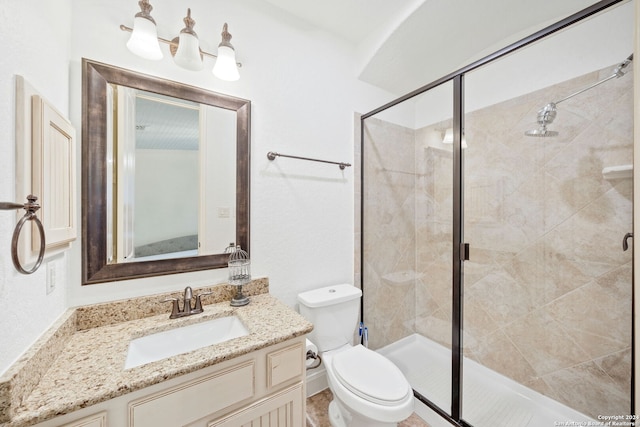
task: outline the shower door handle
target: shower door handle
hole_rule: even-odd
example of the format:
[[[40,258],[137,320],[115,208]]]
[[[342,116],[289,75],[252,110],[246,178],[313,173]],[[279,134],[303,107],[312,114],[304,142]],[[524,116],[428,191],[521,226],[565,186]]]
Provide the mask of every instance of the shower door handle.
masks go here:
[[[469,243],[462,243],[460,246],[460,260],[463,261],[469,261],[470,246]]]
[[[622,245],[623,251],[627,251],[629,246],[628,244],[628,240],[629,238],[633,238],[633,233],[627,233],[623,238]]]

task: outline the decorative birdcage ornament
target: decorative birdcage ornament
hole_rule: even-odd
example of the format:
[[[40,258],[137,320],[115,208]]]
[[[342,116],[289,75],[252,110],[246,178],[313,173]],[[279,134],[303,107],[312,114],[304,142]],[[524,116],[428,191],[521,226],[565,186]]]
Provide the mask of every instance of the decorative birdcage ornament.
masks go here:
[[[231,306],[235,306],[235,307],[247,305],[250,299],[242,294],[242,286],[247,284],[251,281],[250,264],[250,260],[247,252],[241,249],[240,245],[236,245],[230,250],[230,254],[228,262],[229,276],[229,284],[237,287],[237,293],[231,301]]]
[[[226,254],[230,254],[234,252],[235,252],[236,249],[235,242],[230,242],[228,246],[225,249],[223,253]]]

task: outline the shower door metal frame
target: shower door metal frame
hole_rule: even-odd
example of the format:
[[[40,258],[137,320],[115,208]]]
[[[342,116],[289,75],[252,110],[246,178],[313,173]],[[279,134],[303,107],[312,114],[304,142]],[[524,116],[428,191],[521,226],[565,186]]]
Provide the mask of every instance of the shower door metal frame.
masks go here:
[[[361,301],[361,320],[364,321],[364,300],[366,296],[364,280],[364,198],[365,192],[364,161],[365,155],[364,132],[364,121],[368,118],[448,82],[453,82],[453,184],[453,204],[452,215],[453,221],[452,256],[453,260],[452,283],[452,372],[451,405],[450,414],[438,406],[414,389],[414,396],[454,426],[473,427],[462,419],[462,389],[463,345],[462,340],[464,267],[463,262],[467,259],[468,247],[464,242],[464,186],[464,176],[462,146],[464,131],[464,75],[505,56],[618,4],[624,3],[630,0],[602,0],[594,4],[483,58],[419,88],[361,116],[360,121],[360,141],[361,147],[360,178],[360,284],[363,294]],[[632,364],[631,381],[631,402],[630,415],[635,413],[634,391],[635,385],[635,372]],[[635,351],[635,337],[632,332],[631,343],[632,355]],[[632,326],[635,316],[635,311],[632,305]]]

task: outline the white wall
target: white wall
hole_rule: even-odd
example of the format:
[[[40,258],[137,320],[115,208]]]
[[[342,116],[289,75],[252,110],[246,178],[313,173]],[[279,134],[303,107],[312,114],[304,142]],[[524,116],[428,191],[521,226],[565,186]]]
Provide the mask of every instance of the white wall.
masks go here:
[[[617,64],[626,59],[633,51],[634,17],[634,2],[628,2],[579,23],[481,68],[468,73],[465,78],[465,110],[469,112],[548,87],[593,71]],[[429,96],[416,96],[416,112],[414,130],[451,118],[452,107],[452,86],[448,86],[448,90],[436,90]],[[451,105],[450,110],[443,109],[443,105]],[[532,124],[535,124],[535,114],[532,118]]]
[[[198,234],[199,188],[199,153],[195,150],[172,150],[138,149],[135,154],[135,182],[134,243],[136,247],[169,239]]]
[[[225,82],[215,79],[209,71],[191,72],[177,67],[169,56],[158,62],[139,59],[124,47],[129,34],[119,30],[119,24],[132,25],[138,2],[127,0],[97,0],[89,2],[77,0],[73,2],[74,32],[72,39],[72,120],[80,128],[80,58],[84,57],[252,100],[251,237],[252,272],[254,276],[269,276],[273,294],[293,306],[297,292],[330,283],[351,281],[353,268],[353,168],[340,171],[337,167],[282,159],[270,163],[265,154],[271,150],[306,156],[352,162],[353,152],[353,112],[367,110],[389,100],[391,96],[358,81],[353,75],[352,52],[339,41],[317,31],[259,0],[236,2],[193,0],[189,4],[203,48],[215,52],[223,23],[228,22],[239,60],[243,63],[240,81]],[[186,286],[226,281],[227,270],[223,269],[125,282],[80,287],[80,250],[77,246],[72,257],[74,262],[70,284],[70,304],[74,305],[182,288]],[[187,8],[178,2],[152,2],[160,36],[171,38],[179,32]]]
[[[199,251],[204,254],[221,253],[232,242],[236,240],[235,226],[236,222],[236,191],[235,166],[237,158],[235,144],[237,135],[236,122],[236,112],[229,110],[204,105],[201,114],[201,139],[209,142],[200,145],[201,173],[202,177],[200,199],[201,208],[200,225],[198,230],[200,247]],[[220,210],[228,210],[229,216],[220,215]]]
[[[628,2],[577,24],[502,59],[488,66],[483,67],[469,74],[466,80],[465,93],[467,101],[465,107],[469,112],[563,82],[587,73],[620,63],[633,53],[634,17],[634,2]]]
[[[354,78],[353,52],[339,40],[331,38],[260,0],[233,2],[218,0],[192,0],[189,4],[204,49],[215,52],[224,21],[228,23],[242,68],[240,81],[231,83],[217,80],[207,71],[194,73],[175,66],[169,56],[157,63],[135,57],[124,47],[129,34],[119,30],[119,24],[133,25],[133,16],[138,10],[137,1],[131,0],[0,1],[0,26],[6,45],[0,60],[0,94],[4,100],[0,117],[0,200],[13,200],[15,181],[13,135],[13,74],[22,74],[62,111],[67,113],[81,136],[81,57],[87,58],[252,100],[251,237],[252,275],[270,277],[271,292],[293,307],[297,292],[337,282],[352,282],[353,273],[353,169],[280,158],[272,162],[265,157],[268,150],[353,163],[353,111],[368,111],[392,99],[390,95]],[[0,303],[3,307],[0,325],[3,331],[0,372],[4,371],[67,307],[225,281],[227,269],[87,286],[80,286],[81,244],[77,240],[68,253],[53,261],[59,263],[59,286],[49,297],[45,296],[44,267],[30,277],[19,276],[12,267],[8,250],[14,223],[14,213],[0,213]],[[171,39],[182,28],[187,6],[180,1],[152,1],[160,35]]]
[[[622,62],[633,50],[634,14],[634,2],[627,2],[553,35],[469,73],[465,76],[465,111],[470,112],[547,87]],[[453,104],[453,85],[445,84],[413,98],[404,105],[399,105],[376,116],[376,117],[399,125],[417,129],[452,118]],[[535,114],[532,118],[532,124],[535,123]]]
[[[259,0],[236,2],[217,0],[190,0],[189,5],[205,50],[215,51],[223,23],[227,21],[242,67],[239,82],[221,82],[206,71],[196,73],[179,69],[168,57],[157,63],[137,58],[125,49],[128,34],[118,30],[119,23],[131,25],[138,8],[136,0],[34,0],[30,1],[0,0],[0,29],[6,46],[0,61],[0,151],[0,201],[20,201],[25,195],[15,195],[14,102],[14,74],[21,74],[72,121],[81,136],[81,57],[87,58],[252,100],[251,237],[251,252],[254,276],[269,276],[272,293],[293,307],[297,292],[336,282],[352,282],[353,270],[353,169],[279,158],[272,162],[265,157],[268,150],[353,163],[353,112],[367,112],[394,97],[355,79],[354,52],[342,43]],[[59,287],[49,296],[45,294],[45,266],[31,276],[18,275],[11,264],[9,249],[15,218],[14,212],[0,212],[0,302],[3,312],[0,318],[1,337],[0,372],[4,371],[67,307],[225,281],[227,273],[225,269],[81,287],[81,243],[76,241],[69,252],[48,262],[56,263]],[[181,2],[154,0],[153,15],[158,23],[160,35],[171,38],[180,31],[187,6]]]
[[[21,75],[57,109],[65,114],[69,112],[69,70],[71,22],[71,0],[47,1],[17,1],[1,0],[0,5],[0,26],[4,48],[0,60],[0,149],[0,201],[25,203],[26,194],[15,194],[16,179],[15,144],[15,75]],[[46,296],[45,279],[46,263],[34,274],[27,276],[19,274],[13,267],[10,254],[11,237],[17,220],[14,211],[0,211],[0,331],[0,374],[66,309],[64,289]],[[59,256],[48,262],[55,263],[59,279],[64,282],[67,272],[68,258]]]

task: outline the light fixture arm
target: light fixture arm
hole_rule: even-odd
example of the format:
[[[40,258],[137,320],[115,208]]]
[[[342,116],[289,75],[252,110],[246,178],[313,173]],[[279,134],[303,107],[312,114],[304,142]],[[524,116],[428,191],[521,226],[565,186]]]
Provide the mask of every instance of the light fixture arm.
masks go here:
[[[161,42],[173,47],[177,48],[178,45],[177,42],[172,41],[158,36],[157,39]],[[217,55],[207,52],[201,49],[200,48],[200,53],[205,56],[207,56],[211,58],[217,59]],[[131,32],[134,30],[133,29],[125,25],[121,24],[120,27],[121,30],[127,32]],[[237,67],[242,67],[242,63],[238,62],[236,62]]]

